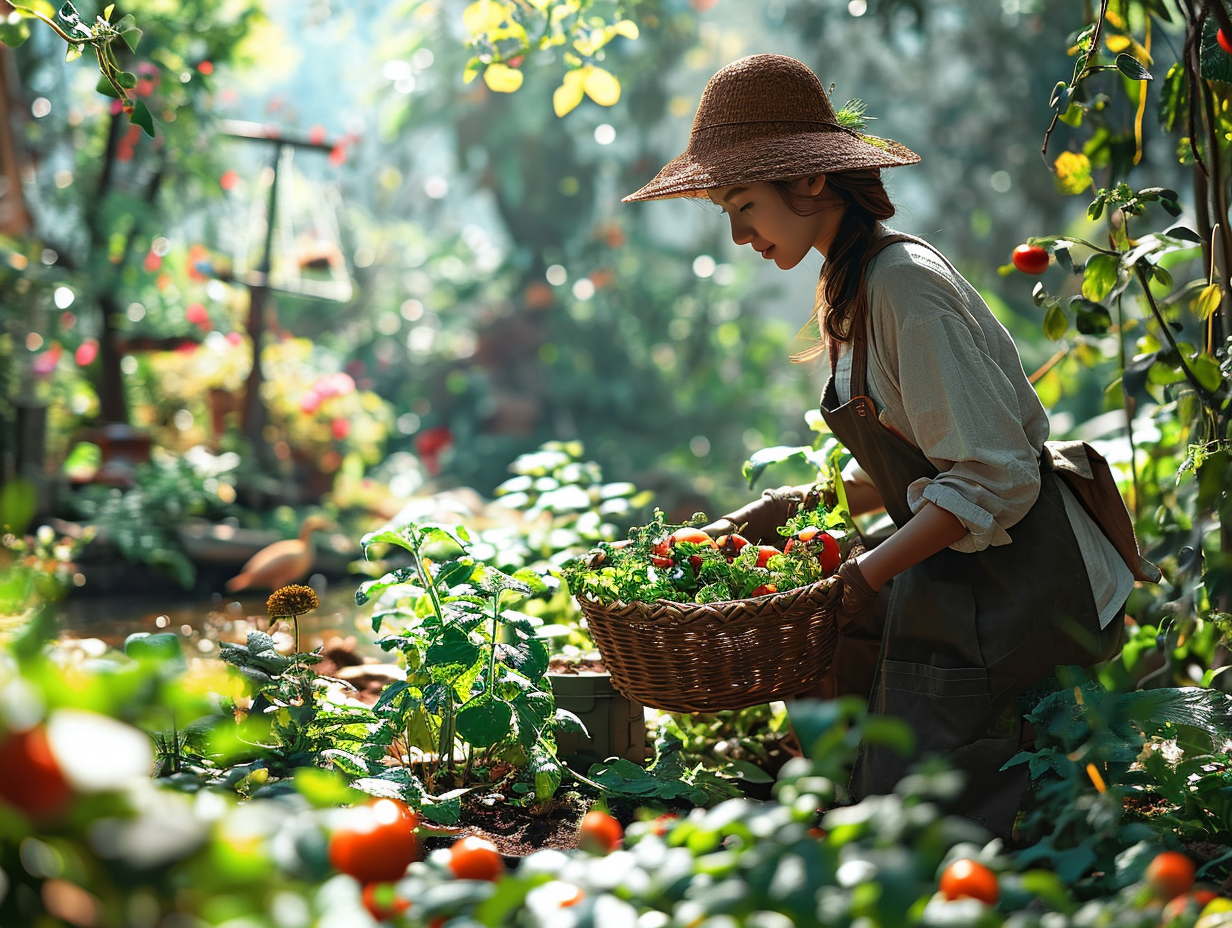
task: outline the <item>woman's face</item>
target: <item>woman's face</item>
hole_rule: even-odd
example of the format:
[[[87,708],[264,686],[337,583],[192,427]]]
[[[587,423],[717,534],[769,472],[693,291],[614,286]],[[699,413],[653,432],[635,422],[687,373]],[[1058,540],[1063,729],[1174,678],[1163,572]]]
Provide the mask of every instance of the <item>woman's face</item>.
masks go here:
[[[779,268],[786,270],[794,267],[814,248],[825,254],[837,223],[834,210],[823,208],[804,216],[793,211],[775,186],[764,181],[740,185],[731,185],[707,190],[710,199],[722,208],[730,220],[733,240],[738,245],[749,244],[767,260],[773,260]],[[824,174],[795,180],[793,191],[802,197],[816,197],[825,188]]]

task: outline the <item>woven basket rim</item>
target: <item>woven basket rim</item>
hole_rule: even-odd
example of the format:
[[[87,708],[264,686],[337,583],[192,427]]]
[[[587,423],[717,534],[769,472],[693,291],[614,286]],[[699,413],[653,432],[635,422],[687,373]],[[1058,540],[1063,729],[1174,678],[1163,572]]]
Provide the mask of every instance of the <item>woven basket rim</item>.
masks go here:
[[[574,594],[577,601],[609,609],[636,607],[660,608],[667,607],[678,608],[693,607],[697,608],[718,607],[729,604],[756,602],[771,606],[776,600],[790,596],[797,599],[820,590],[824,585],[836,583],[836,574],[808,584],[759,596],[730,599],[701,603],[691,600],[681,600],[659,599],[650,601],[644,600],[619,600],[605,601],[596,598],[589,594]]]

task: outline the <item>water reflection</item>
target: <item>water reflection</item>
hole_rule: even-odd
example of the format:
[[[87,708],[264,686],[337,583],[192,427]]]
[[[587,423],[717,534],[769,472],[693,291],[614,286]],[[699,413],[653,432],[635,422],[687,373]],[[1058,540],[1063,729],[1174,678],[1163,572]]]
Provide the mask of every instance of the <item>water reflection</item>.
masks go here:
[[[278,640],[285,634],[289,645],[290,622],[276,622],[273,629],[268,628],[265,593],[237,596],[216,595],[206,599],[171,601],[146,595],[73,597],[61,606],[59,625],[61,637],[99,639],[113,647],[121,647],[127,636],[137,632],[179,632],[198,653],[206,656],[216,654],[218,643],[223,641],[244,642],[250,629],[270,630]],[[371,606],[358,607],[354,599],[355,584],[338,583],[320,592],[320,608],[299,618],[300,648],[310,650],[333,638],[356,637],[360,653],[382,655],[371,629]]]

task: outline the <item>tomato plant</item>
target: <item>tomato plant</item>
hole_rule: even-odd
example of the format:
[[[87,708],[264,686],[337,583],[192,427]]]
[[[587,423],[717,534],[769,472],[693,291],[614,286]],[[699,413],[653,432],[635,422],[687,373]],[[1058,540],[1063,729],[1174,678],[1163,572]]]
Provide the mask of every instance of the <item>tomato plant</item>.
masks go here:
[[[953,862],[946,867],[941,876],[939,886],[940,892],[948,899],[972,898],[990,905],[995,905],[1000,896],[999,882],[995,873],[983,864],[967,858],[963,858]]]
[[[1042,274],[1048,268],[1050,260],[1048,250],[1038,245],[1021,244],[1015,248],[1012,254],[1012,262],[1015,268],[1025,274],[1037,275]]]
[[[1144,878],[1152,893],[1156,898],[1167,901],[1188,892],[1193,886],[1196,870],[1193,862],[1187,855],[1174,851],[1164,851],[1152,859],[1145,872]]]
[[[381,799],[367,805],[344,810],[341,825],[334,829],[329,841],[329,860],[336,869],[351,876],[365,884],[396,881],[403,876],[408,866],[420,857],[420,842],[417,834],[418,816],[403,803],[389,799]]]
[[[15,807],[32,818],[42,820],[55,818],[66,809],[72,798],[72,790],[53,755],[43,726],[39,725],[20,732],[11,732],[0,744],[0,799]]]
[[[487,840],[474,835],[466,835],[459,839],[450,847],[448,866],[457,879],[474,880],[497,881],[505,874],[504,861],[494,844]]]
[[[579,828],[579,845],[592,854],[605,855],[619,847],[623,839],[623,828],[616,819],[607,812],[599,809],[591,809],[583,816]]]

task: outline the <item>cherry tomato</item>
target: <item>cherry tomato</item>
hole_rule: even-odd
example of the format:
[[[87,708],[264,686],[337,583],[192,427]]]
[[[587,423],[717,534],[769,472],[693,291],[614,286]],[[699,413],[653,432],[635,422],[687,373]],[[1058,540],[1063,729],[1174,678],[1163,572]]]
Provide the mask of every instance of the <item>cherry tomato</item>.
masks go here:
[[[615,818],[603,810],[591,809],[582,818],[579,830],[579,846],[590,853],[598,855],[605,855],[620,846],[623,839],[623,828]]]
[[[761,545],[757,547],[757,555],[756,566],[760,568],[766,568],[770,558],[783,553],[777,547],[766,545]]]
[[[1190,890],[1194,882],[1196,869],[1192,860],[1184,854],[1172,851],[1164,851],[1157,855],[1147,867],[1144,877],[1154,896],[1165,902]]]
[[[1219,896],[1214,891],[1207,889],[1200,889],[1180,894],[1171,899],[1164,907],[1161,916],[1161,923],[1166,925],[1179,917],[1188,909],[1196,915],[1209,903]]]
[[[777,586],[772,583],[767,583],[761,585],[754,589],[750,595],[754,598],[760,596],[772,594],[777,592]]]
[[[397,895],[396,885],[388,882],[375,882],[366,884],[362,889],[361,900],[363,905],[375,920],[379,922],[391,920],[409,909],[411,904],[408,900]]]
[[[699,528],[683,527],[674,531],[669,537],[669,543],[674,544],[685,542],[712,547],[716,547],[716,542],[711,536]]]
[[[1232,43],[1221,28],[1217,33],[1217,41],[1220,47],[1225,53],[1232,54]]]
[[[336,869],[353,877],[363,883],[393,882],[401,878],[409,865],[420,857],[420,842],[415,830],[418,825],[418,816],[403,803],[389,799],[380,799],[370,804],[346,810],[342,824],[333,831],[329,845],[329,860]]]
[[[454,842],[449,851],[449,867],[457,879],[497,881],[505,874],[505,867],[503,859],[493,843],[476,835],[467,835]]]
[[[947,866],[941,875],[939,887],[942,894],[949,900],[964,898],[973,898],[991,906],[999,900],[999,884],[996,875],[986,866],[976,861],[966,858],[955,861]]]
[[[731,534],[719,536],[715,541],[717,547],[722,550],[729,560],[734,559],[740,552],[745,547],[749,544],[748,540],[743,536],[737,533],[731,533]]]
[[[24,731],[9,733],[0,743],[0,799],[36,820],[54,819],[67,808],[72,799],[72,789],[51,751],[45,728],[38,725]]]
[[[1046,249],[1038,245],[1021,244],[1015,248],[1012,254],[1012,263],[1019,271],[1026,274],[1037,275],[1044,273],[1049,265],[1050,256]]]

